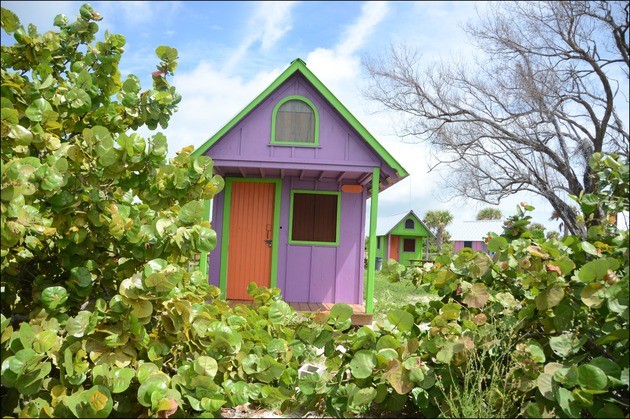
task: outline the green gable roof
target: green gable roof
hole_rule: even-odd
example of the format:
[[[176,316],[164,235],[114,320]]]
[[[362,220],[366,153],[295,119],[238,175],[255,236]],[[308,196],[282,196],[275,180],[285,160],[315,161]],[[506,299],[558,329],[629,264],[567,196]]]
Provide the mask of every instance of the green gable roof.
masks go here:
[[[267,98],[271,93],[296,72],[300,72],[317,90],[345,119],[373,149],[398,175],[401,179],[407,177],[408,173],[394,158],[367,130],[313,73],[307,67],[304,61],[298,58],[290,64],[290,66],[258,96],[213,136],[191,154],[194,156],[198,156],[202,155],[231,129],[237,124],[257,106]]]
[[[428,236],[435,237],[431,231],[424,223],[421,218],[417,216],[413,210],[411,210],[402,216],[398,215],[380,218],[378,221],[376,236],[385,236],[391,234],[397,235],[420,236]],[[408,219],[413,219],[415,223],[415,227],[412,231],[404,228],[404,222]]]

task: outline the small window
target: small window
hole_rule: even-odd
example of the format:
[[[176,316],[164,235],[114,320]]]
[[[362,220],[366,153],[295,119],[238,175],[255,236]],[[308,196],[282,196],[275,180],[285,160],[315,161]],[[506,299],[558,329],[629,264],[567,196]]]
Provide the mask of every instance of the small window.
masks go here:
[[[381,246],[381,238],[379,235],[376,239],[376,248],[380,250]]]
[[[464,244],[464,247],[472,248],[473,246],[473,242],[471,241],[464,241],[463,246]]]
[[[413,219],[407,219],[405,222],[405,229],[412,229],[412,231],[415,227],[415,224]]]
[[[404,252],[408,252],[415,253],[416,249],[416,240],[414,239],[404,239],[403,242],[403,250]]]
[[[294,191],[292,195],[290,237],[290,243],[304,243],[327,244],[338,245],[338,233],[340,202],[339,193],[334,192],[330,193],[322,192],[315,193],[306,191]]]
[[[279,144],[312,145],[318,145],[318,115],[314,106],[308,99],[298,96],[289,96],[278,103],[273,112],[271,143]]]

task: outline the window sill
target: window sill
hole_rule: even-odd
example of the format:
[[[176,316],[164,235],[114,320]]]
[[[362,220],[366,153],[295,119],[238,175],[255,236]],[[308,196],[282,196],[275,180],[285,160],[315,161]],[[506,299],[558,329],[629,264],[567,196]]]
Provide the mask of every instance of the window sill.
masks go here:
[[[312,148],[321,149],[322,147],[318,144],[307,144],[309,143],[300,144],[286,143],[288,144],[278,143],[271,143],[266,145],[269,147],[293,147],[308,148]]]
[[[319,242],[297,241],[288,241],[288,245],[302,246],[306,246],[310,247],[317,246],[332,247],[339,246],[339,243],[331,242]]]

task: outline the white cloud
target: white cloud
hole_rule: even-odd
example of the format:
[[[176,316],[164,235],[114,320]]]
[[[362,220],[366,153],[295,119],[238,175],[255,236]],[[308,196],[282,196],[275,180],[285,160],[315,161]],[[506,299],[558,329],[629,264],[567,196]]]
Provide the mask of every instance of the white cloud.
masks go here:
[[[68,17],[70,21],[74,21],[74,16],[79,14],[79,8],[82,3],[67,1],[53,1],[44,2],[22,1],[2,1],[2,7],[11,11],[17,15],[22,25],[26,28],[32,23],[37,27],[39,33],[43,33],[49,30],[56,29],[53,25],[54,18],[59,14],[64,14]]]
[[[269,51],[288,31],[292,29],[291,17],[291,10],[298,3],[293,1],[284,1],[274,2],[261,2],[257,3],[257,8],[248,24],[247,32],[244,37],[244,41],[240,43],[235,51],[228,60],[223,69],[224,72],[229,73],[245,56],[247,52],[256,42],[260,41],[261,49],[264,52]]]
[[[183,147],[190,145],[199,147],[226,124],[248,104],[280,74],[281,70],[272,70],[268,72],[259,72],[252,79],[245,81],[240,77],[227,75],[207,61],[202,61],[192,72],[176,74],[172,82],[176,87],[183,99],[179,106],[178,112],[174,114],[165,133],[169,141],[169,155],[173,155]]]
[[[388,12],[388,6],[386,2],[374,1],[376,2],[367,2],[362,5],[362,13],[358,20],[350,27],[346,30],[342,37],[343,41],[335,48],[338,53],[343,56],[353,54],[363,47],[379,23],[384,19]]]

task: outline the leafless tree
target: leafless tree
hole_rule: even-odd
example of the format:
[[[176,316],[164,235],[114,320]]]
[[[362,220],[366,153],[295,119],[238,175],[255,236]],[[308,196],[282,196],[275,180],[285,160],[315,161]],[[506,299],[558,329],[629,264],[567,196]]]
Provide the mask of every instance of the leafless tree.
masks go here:
[[[429,142],[435,160],[431,170],[447,164],[449,169],[442,186],[459,196],[497,205],[504,198],[520,191],[530,191],[545,198],[571,234],[584,235],[585,229],[568,196],[591,192],[594,186],[588,161],[595,152],[628,154],[629,136],[627,127],[629,59],[628,2],[584,1],[489,2],[489,11],[464,29],[480,52],[471,64],[457,61],[424,63],[417,51],[403,45],[393,46],[387,56],[366,58],[364,64],[370,76],[370,86],[365,92],[367,97],[406,118],[400,133],[403,138]]]

